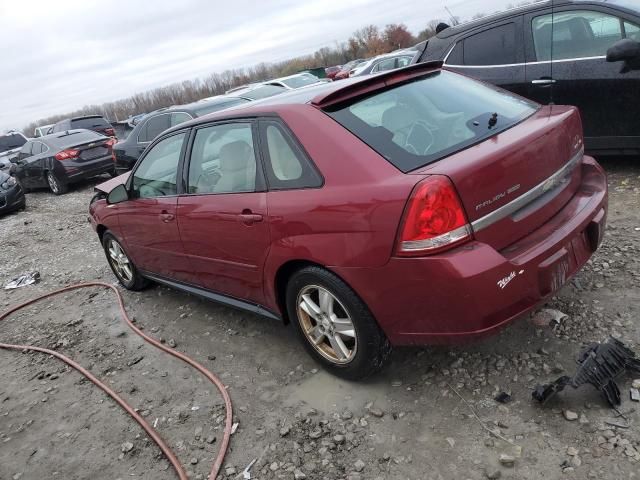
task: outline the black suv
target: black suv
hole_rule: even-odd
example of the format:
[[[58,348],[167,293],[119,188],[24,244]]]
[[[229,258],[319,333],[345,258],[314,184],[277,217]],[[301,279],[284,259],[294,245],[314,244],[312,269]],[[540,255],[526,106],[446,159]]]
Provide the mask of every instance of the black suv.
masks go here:
[[[50,133],[55,133],[69,130],[80,129],[84,129],[91,130],[106,136],[115,136],[115,132],[112,125],[100,115],[91,115],[89,116],[78,117],[61,120],[54,125]]]
[[[446,68],[495,84],[543,104],[552,103],[574,105],[580,108],[584,126],[586,150],[595,154],[638,154],[640,150],[640,118],[636,107],[640,90],[640,70],[621,71],[622,63],[608,63],[606,57],[608,49],[621,40],[640,41],[640,0],[556,0],[533,4],[442,30],[428,41],[426,48],[418,61],[443,60]]]

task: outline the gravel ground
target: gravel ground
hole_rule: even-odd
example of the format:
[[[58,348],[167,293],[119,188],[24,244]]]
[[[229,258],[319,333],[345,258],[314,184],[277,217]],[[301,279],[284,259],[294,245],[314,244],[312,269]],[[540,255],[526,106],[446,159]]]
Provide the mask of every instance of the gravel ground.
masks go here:
[[[463,347],[397,348],[390,366],[370,381],[354,384],[335,379],[318,368],[299,345],[292,328],[157,286],[140,293],[122,292],[129,311],[144,329],[200,361],[221,376],[234,400],[234,421],[239,423],[221,477],[242,479],[242,470],[255,458],[252,479],[474,479],[493,478],[534,479],[637,478],[640,470],[640,405],[627,399],[631,378],[621,380],[624,418],[609,408],[591,387],[565,391],[543,407],[530,400],[533,386],[574,371],[574,358],[584,344],[614,335],[640,351],[640,162],[636,159],[606,159],[610,188],[609,226],[603,245],[583,271],[544,306],[568,315],[559,325],[551,326],[540,311],[518,321],[495,337]],[[174,479],[173,470],[140,428],[99,390],[59,362],[42,354],[0,351],[0,480],[52,478],[71,479]],[[76,292],[38,304],[0,324],[0,340],[47,346],[71,356],[109,384],[141,412],[173,446],[193,478],[206,478],[221,436],[224,410],[220,396],[195,372],[143,342],[121,323],[112,293],[96,289]],[[115,281],[86,217],[93,183],[88,182],[57,198],[44,191],[28,194],[28,210],[0,218],[1,284],[22,273],[38,269],[42,282],[13,291],[0,290],[0,310],[61,286],[89,280]],[[514,399],[509,404],[498,404],[493,397],[504,390]]]

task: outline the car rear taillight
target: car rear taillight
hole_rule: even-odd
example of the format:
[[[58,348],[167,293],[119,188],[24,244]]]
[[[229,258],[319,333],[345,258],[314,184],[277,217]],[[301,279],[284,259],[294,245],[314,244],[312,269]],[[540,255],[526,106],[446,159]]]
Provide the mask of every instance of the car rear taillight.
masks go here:
[[[401,256],[416,256],[435,253],[467,241],[472,237],[471,228],[467,220],[462,204],[452,183],[447,176],[433,175],[419,182],[413,190],[406,206],[400,228],[397,242],[396,253]]]
[[[114,136],[115,134],[115,132],[113,128],[106,128],[104,131],[106,135],[110,136]]]
[[[104,145],[110,148],[112,148],[117,142],[118,141],[114,138],[111,138],[104,142]]]
[[[55,158],[58,160],[66,160],[79,157],[80,151],[76,149],[68,149],[59,152],[55,154]]]

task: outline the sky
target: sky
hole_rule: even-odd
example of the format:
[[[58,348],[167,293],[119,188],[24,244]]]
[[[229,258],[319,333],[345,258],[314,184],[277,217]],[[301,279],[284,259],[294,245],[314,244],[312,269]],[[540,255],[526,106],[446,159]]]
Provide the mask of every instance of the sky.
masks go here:
[[[273,62],[311,53],[324,46],[331,46],[348,39],[352,32],[368,24],[405,23],[414,34],[423,29],[431,19],[448,20],[445,5],[458,17],[465,19],[478,12],[489,13],[505,8],[509,0],[270,0],[266,1],[244,0],[111,0],[104,2],[85,0],[0,0],[0,58],[3,64],[0,79],[0,131],[23,128],[27,123],[52,115],[69,112],[88,104],[99,104],[120,99],[152,88],[229,69],[247,67],[262,62]]]

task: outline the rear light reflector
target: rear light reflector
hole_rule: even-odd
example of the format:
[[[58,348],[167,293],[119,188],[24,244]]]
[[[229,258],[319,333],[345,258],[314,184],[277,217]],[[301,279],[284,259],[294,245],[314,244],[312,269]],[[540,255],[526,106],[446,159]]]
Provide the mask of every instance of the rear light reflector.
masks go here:
[[[61,151],[56,154],[55,153],[55,158],[60,161],[69,159],[76,158],[78,157],[80,153],[79,150],[75,149],[69,149]]]
[[[115,134],[114,129],[112,128],[107,128],[104,130],[106,135],[110,136],[114,136]]]
[[[118,141],[114,138],[110,138],[103,144],[108,147],[113,147],[117,142]]]
[[[468,222],[462,204],[454,187],[447,176],[433,175],[419,182],[412,192],[406,207],[400,227],[397,244],[396,253],[401,256],[418,256],[438,252],[472,239],[471,227]]]

